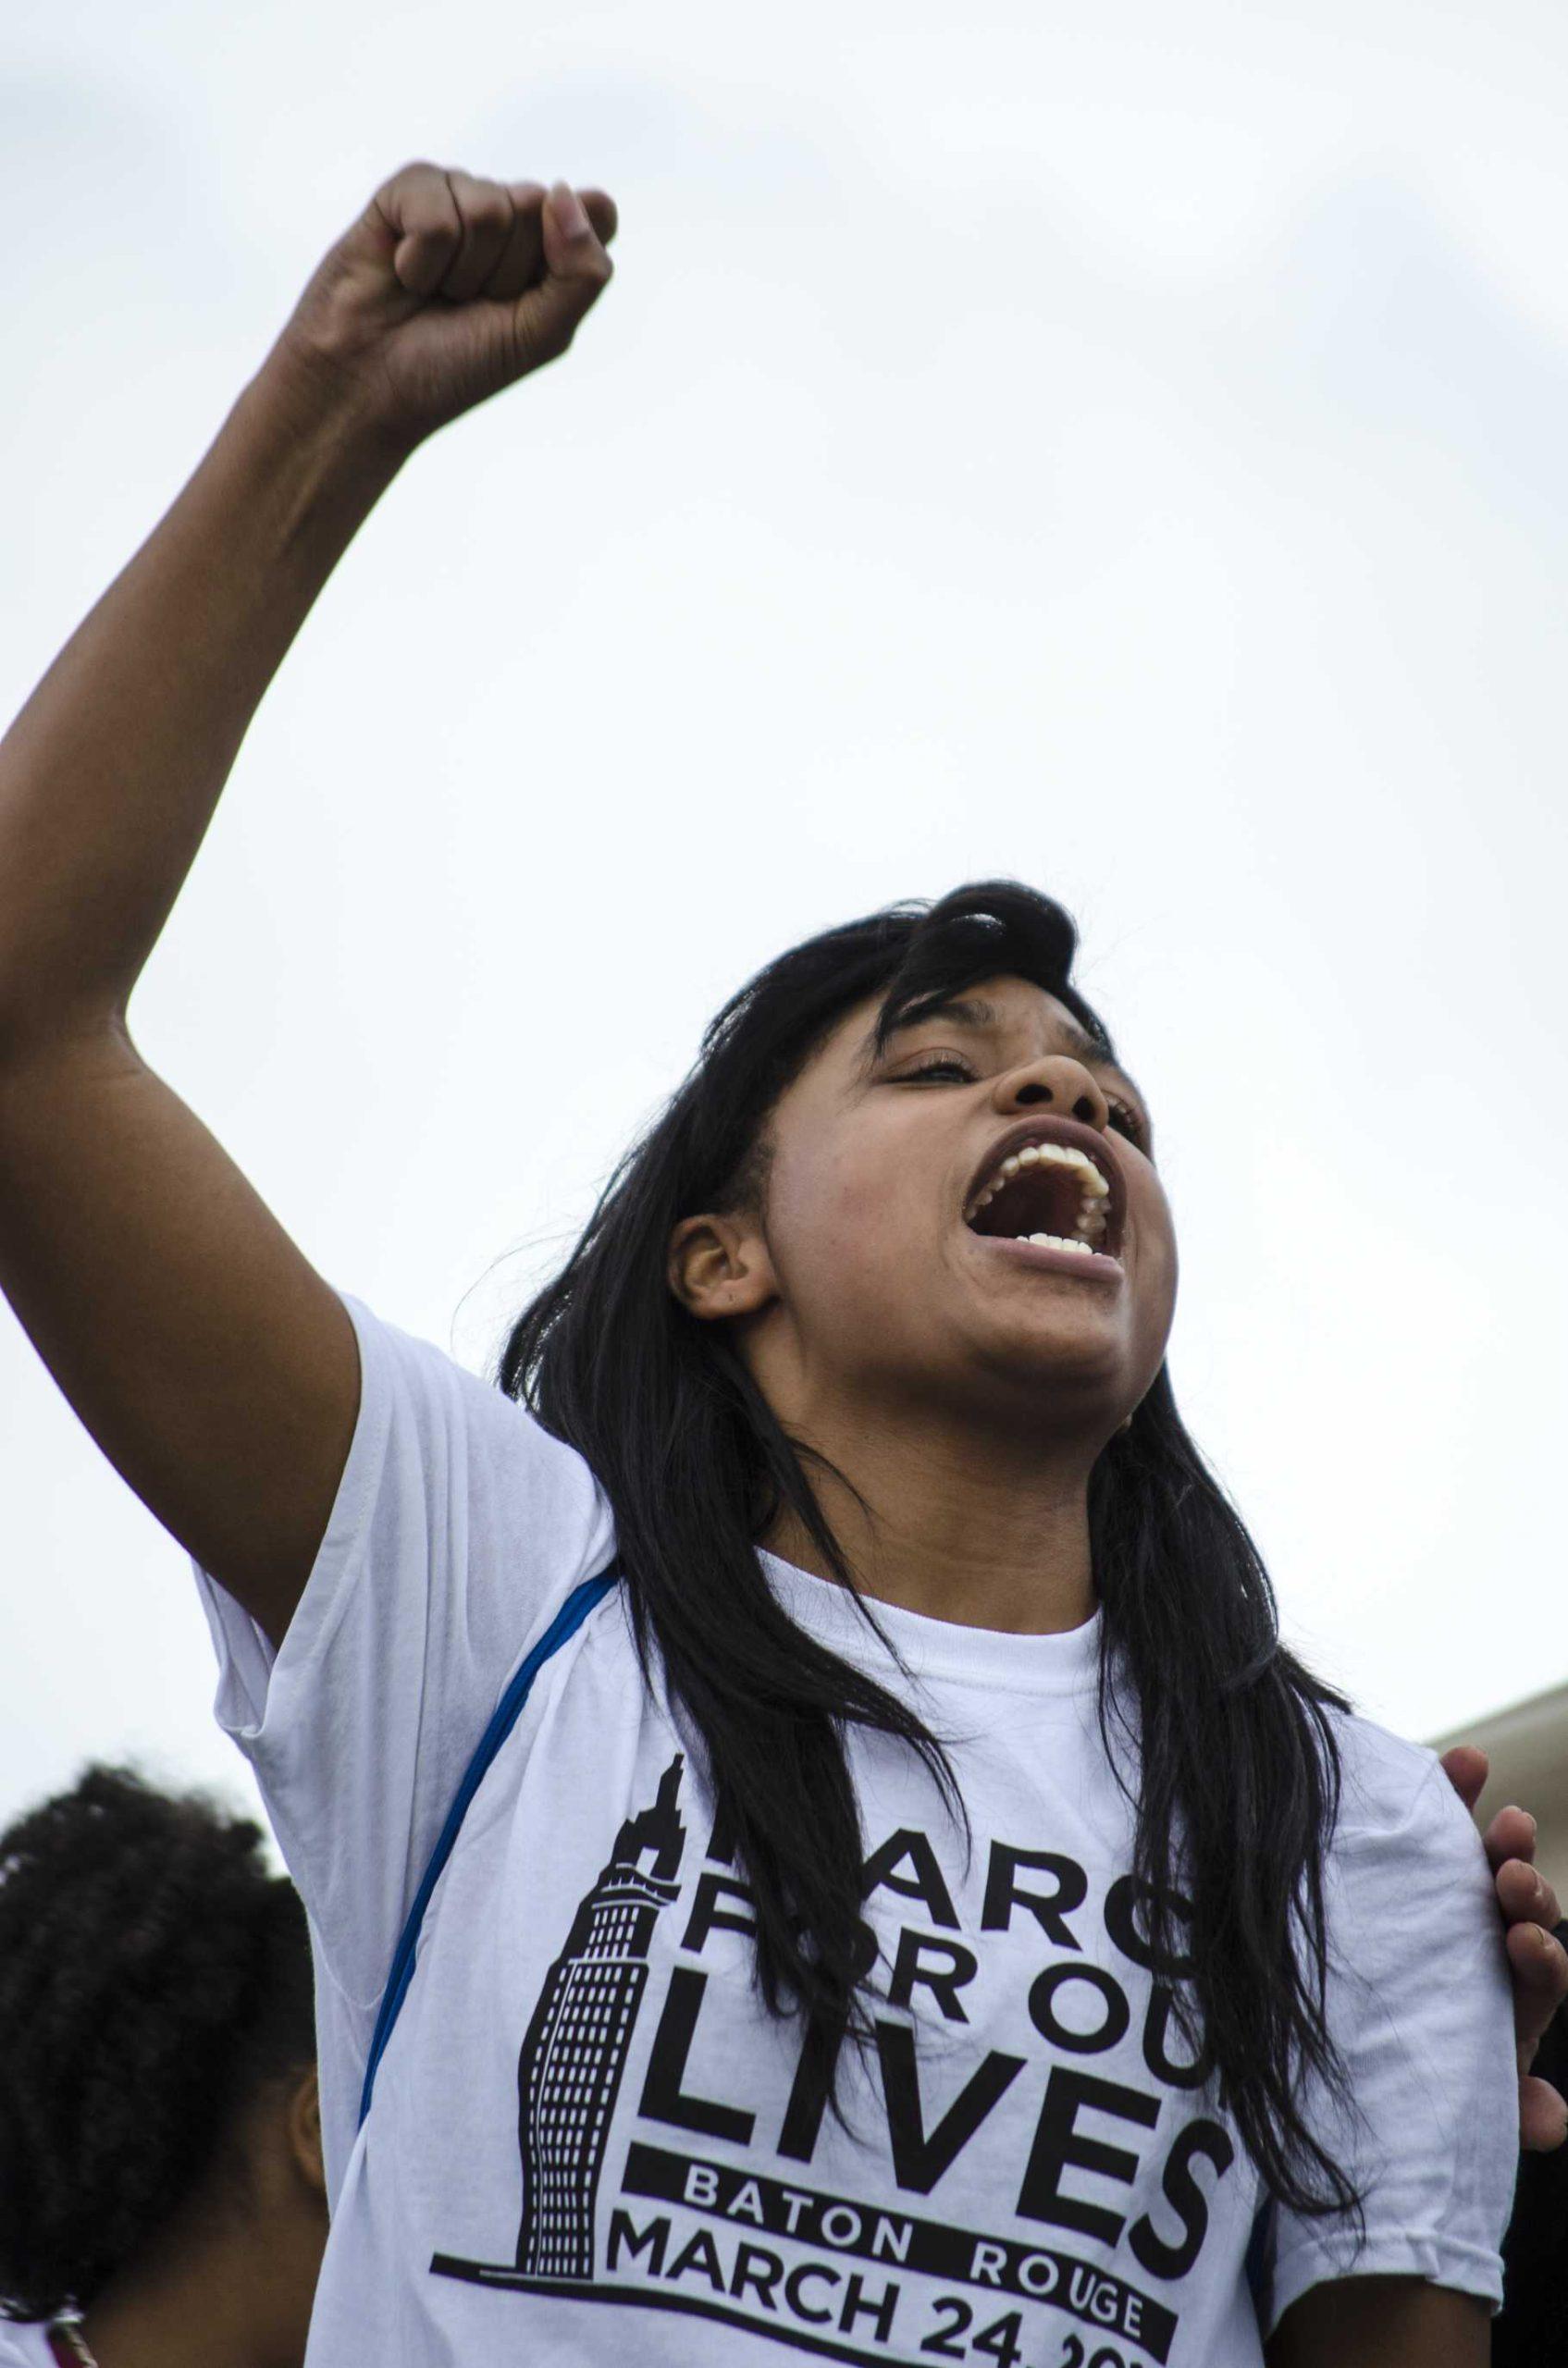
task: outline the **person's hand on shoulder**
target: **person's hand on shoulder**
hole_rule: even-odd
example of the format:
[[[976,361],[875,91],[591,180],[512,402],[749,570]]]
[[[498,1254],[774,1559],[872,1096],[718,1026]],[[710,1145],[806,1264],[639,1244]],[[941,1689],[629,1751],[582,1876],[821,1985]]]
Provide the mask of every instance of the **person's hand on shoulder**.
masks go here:
[[[1536,1819],[1512,1805],[1494,1816],[1483,1837],[1501,1913],[1513,1995],[1520,2087],[1521,2141],[1525,2151],[1551,2152],[1568,2139],[1568,2104],[1553,2087],[1533,2074],[1532,2067],[1543,2035],[1568,1994],[1568,1955],[1556,1933],[1562,1912],[1552,1887],[1535,1868]],[[1458,1745],[1441,1757],[1444,1771],[1462,1801],[1474,1813],[1488,1774],[1488,1756],[1476,1746]]]

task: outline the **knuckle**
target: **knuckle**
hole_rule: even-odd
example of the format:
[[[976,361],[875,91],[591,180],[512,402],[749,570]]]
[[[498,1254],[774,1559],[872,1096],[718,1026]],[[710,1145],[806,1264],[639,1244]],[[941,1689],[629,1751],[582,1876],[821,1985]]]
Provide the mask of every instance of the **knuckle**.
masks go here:
[[[445,174],[434,166],[420,162],[407,165],[384,183],[372,201],[372,208],[401,237],[426,244],[455,240],[461,234],[461,224]]]
[[[470,216],[506,218],[510,210],[510,201],[503,185],[455,168],[447,177],[453,193]]]
[[[435,181],[441,179],[440,169],[425,158],[409,160],[389,176],[382,185],[382,192],[405,191],[425,182]]]

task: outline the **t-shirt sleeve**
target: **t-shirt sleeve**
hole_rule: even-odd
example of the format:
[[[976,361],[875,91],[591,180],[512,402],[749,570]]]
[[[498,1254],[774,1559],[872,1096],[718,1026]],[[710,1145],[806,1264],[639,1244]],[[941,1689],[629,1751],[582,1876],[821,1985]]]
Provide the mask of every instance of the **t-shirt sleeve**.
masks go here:
[[[1496,1902],[1481,1841],[1433,1756],[1373,1732],[1358,1767],[1347,1763],[1345,1809],[1329,1868],[1329,2022],[1348,2078],[1343,2105],[1317,2093],[1308,2105],[1314,2133],[1352,2177],[1363,2199],[1364,2242],[1348,2214],[1313,2217],[1274,2205],[1266,2217],[1260,2325],[1267,2337],[1294,2300],[1318,2283],[1357,2275],[1409,2276],[1500,2303],[1500,2251],[1518,2163],[1518,2121],[1511,1994]]]
[[[361,1399],[352,1444],[315,1565],[280,1650],[207,1572],[197,1577],[219,1660],[216,1717],[252,1763],[282,1853],[312,1918],[319,1954],[345,1999],[366,2007],[378,1997],[410,1903],[461,1778],[512,1671],[575,1584],[606,1566],[612,1548],[609,1512],[585,1462],[503,1394],[348,1300],[360,1350]]]

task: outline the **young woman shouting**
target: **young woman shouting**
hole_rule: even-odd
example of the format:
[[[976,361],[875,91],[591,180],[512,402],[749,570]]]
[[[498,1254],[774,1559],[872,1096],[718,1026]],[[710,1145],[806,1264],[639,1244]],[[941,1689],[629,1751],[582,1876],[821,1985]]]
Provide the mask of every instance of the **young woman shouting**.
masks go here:
[[[219,1716],[252,1758],[313,1924],[331,2230],[308,2358],[313,2365],[514,2355],[562,2362],[969,2361],[978,2368],[1464,2367],[1483,2360],[1518,2134],[1507,1980],[1482,1850],[1432,1758],[1356,1720],[1279,1646],[1264,1570],[1181,1427],[1164,1367],[1177,1259],[1146,1109],[1072,978],[1072,925],[1045,897],[995,882],[847,925],[785,954],[718,1016],[691,1077],[615,1177],[562,1275],[518,1323],[492,1390],[329,1289],[132,1044],[125,1008],[259,697],[352,531],[425,434],[561,352],[609,278],[610,200],[412,166],[392,179],[329,255],[182,497],[45,679],[0,752],[0,1230],[7,1290],[47,1363],[118,1467],[195,1556],[222,1664]],[[1547,1890],[1519,1863],[1507,1879],[1518,1984],[1554,1985]]]

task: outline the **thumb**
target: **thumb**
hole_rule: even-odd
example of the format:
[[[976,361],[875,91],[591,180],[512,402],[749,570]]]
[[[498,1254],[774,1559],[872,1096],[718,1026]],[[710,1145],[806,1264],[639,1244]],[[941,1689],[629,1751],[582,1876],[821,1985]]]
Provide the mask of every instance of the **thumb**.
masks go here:
[[[545,270],[542,279],[515,301],[512,309],[520,374],[558,357],[570,344],[576,327],[608,284],[614,267],[580,197],[567,183],[558,182],[544,200],[541,221]]]

